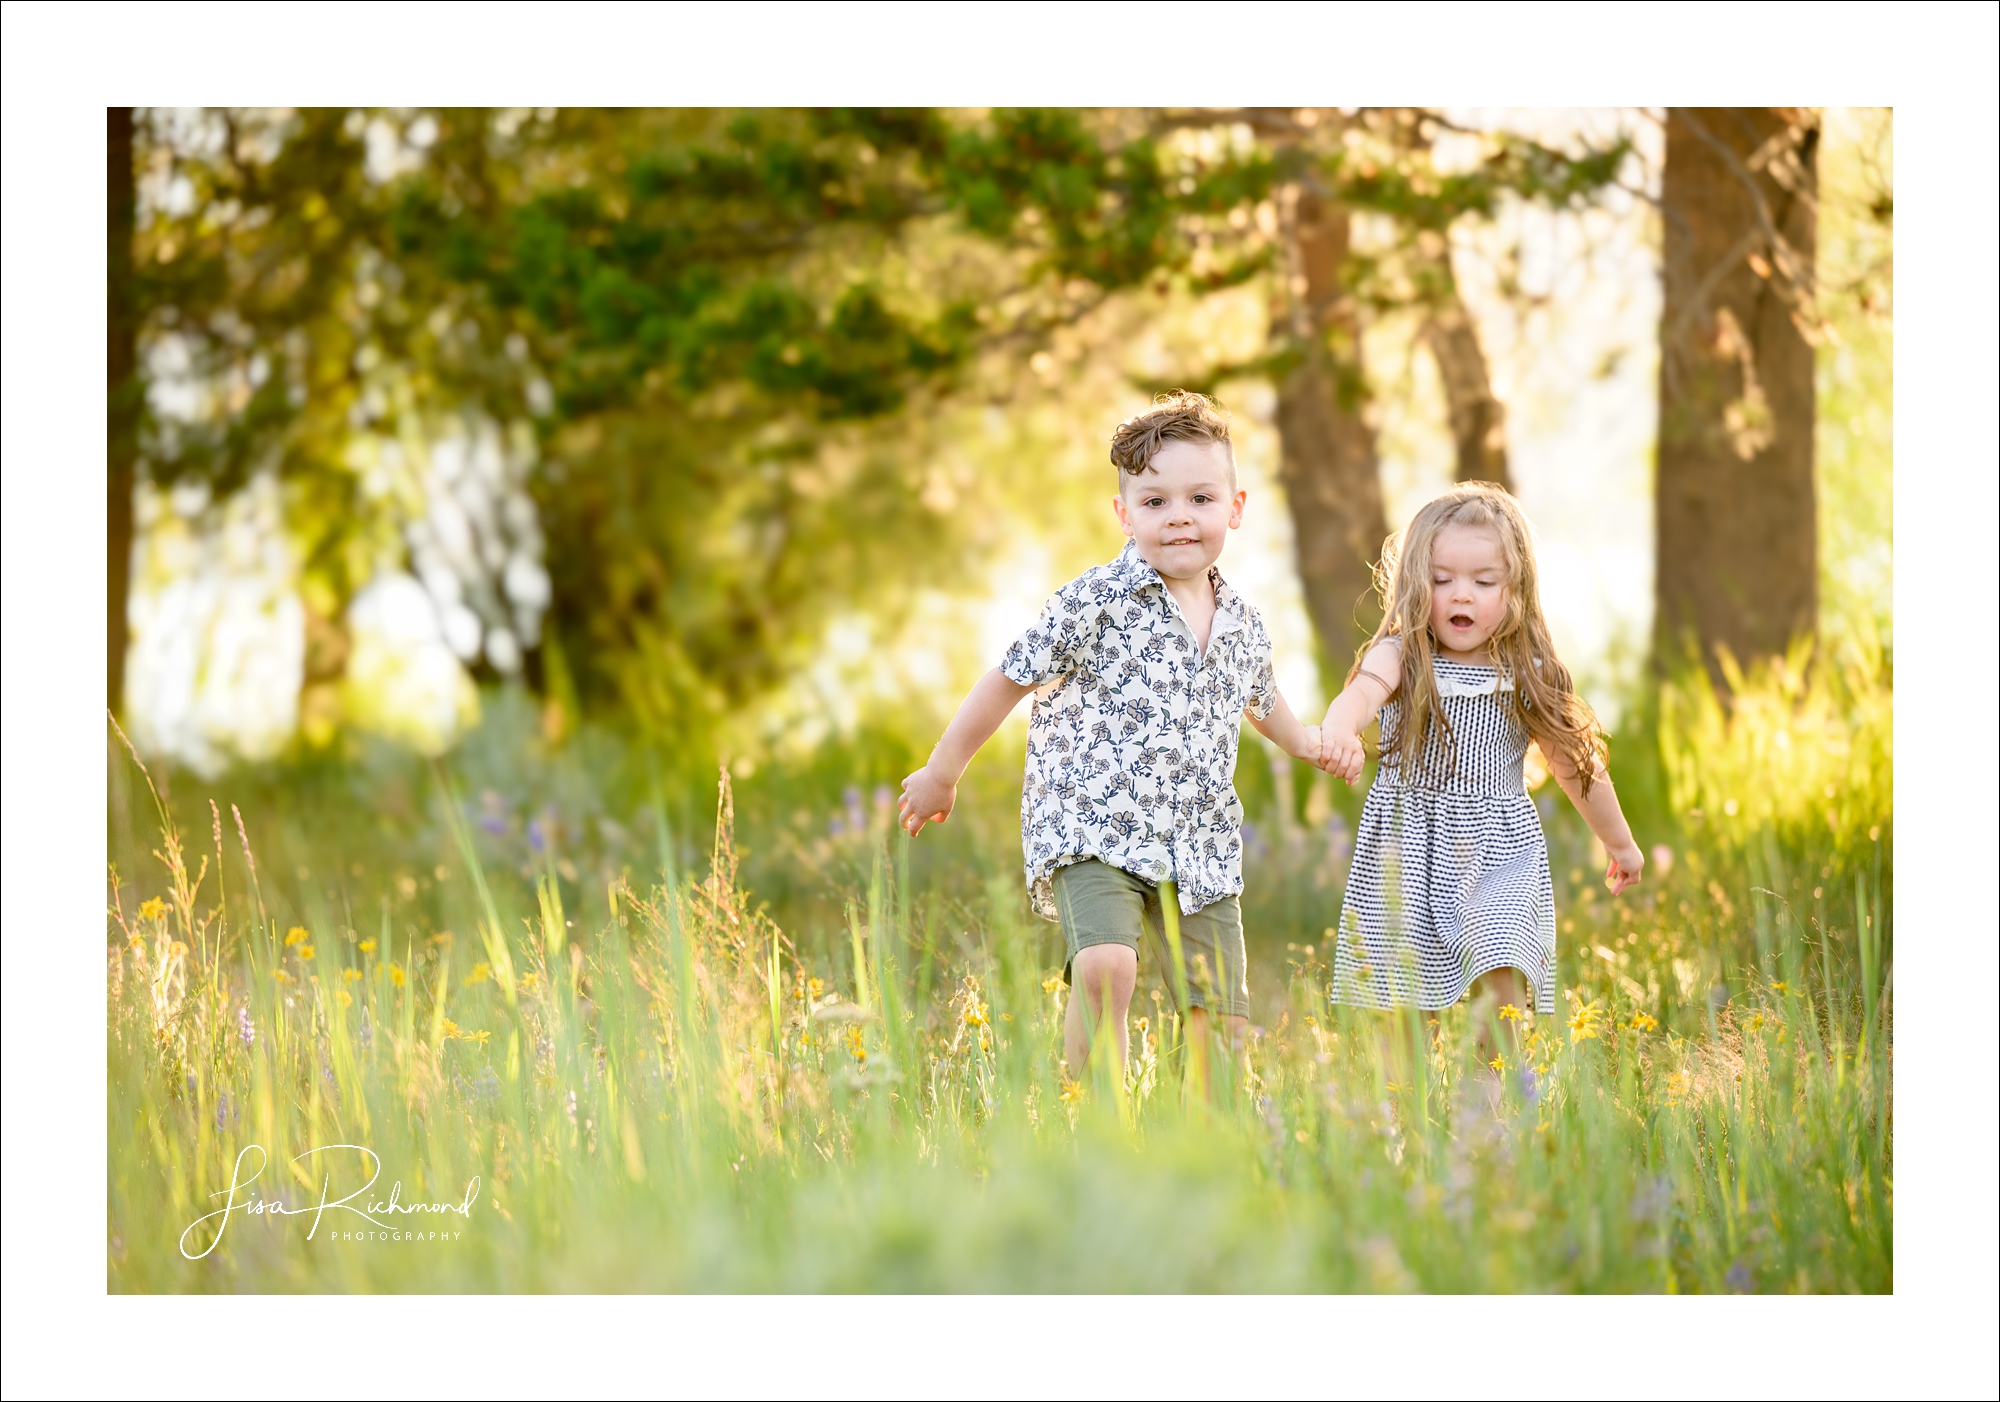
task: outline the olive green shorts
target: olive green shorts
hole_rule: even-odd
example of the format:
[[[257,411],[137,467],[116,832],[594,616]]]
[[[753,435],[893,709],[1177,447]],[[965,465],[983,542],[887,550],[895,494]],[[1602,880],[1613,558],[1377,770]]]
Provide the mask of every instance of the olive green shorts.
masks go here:
[[[1058,869],[1052,882],[1066,948],[1063,981],[1071,982],[1071,968],[1079,951],[1095,945],[1120,944],[1141,955],[1142,935],[1170,994],[1176,987],[1175,965],[1162,920],[1162,891],[1172,900],[1172,883],[1155,886],[1123,870],[1090,858]],[[1228,895],[1194,914],[1179,914],[1179,935],[1188,1003],[1219,1015],[1248,1017],[1247,964],[1238,897]]]

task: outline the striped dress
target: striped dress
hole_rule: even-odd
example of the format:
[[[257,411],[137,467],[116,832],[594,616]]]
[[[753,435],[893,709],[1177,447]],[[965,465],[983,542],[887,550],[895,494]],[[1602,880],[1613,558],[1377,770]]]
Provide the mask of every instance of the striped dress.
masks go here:
[[[1383,759],[1361,815],[1335,946],[1332,1002],[1374,1008],[1406,1006],[1437,1010],[1459,1002],[1478,975],[1509,966],[1524,972],[1540,1015],[1554,1014],[1556,976],[1554,907],[1546,842],[1536,809],[1526,790],[1523,767],[1529,736],[1514,711],[1510,683],[1493,669],[1433,659],[1441,704],[1455,735],[1456,763],[1447,769],[1444,747],[1434,726],[1416,774],[1406,781],[1393,756],[1403,705],[1393,698],[1380,711]]]

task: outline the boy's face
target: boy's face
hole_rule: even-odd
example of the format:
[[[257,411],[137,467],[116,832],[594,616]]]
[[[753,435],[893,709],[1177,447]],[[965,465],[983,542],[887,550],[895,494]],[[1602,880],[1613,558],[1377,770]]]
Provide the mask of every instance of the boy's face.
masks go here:
[[[1189,579],[1202,577],[1221,555],[1227,531],[1240,526],[1246,494],[1234,487],[1228,446],[1211,441],[1168,440],[1153,457],[1147,469],[1136,476],[1125,475],[1114,501],[1123,531],[1136,543],[1138,553],[1165,579]]]

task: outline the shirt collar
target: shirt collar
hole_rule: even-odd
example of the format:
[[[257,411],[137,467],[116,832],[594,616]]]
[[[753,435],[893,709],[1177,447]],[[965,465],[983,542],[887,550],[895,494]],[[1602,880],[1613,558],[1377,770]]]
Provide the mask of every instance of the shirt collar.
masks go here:
[[[1120,554],[1111,566],[1115,574],[1132,592],[1137,593],[1149,587],[1157,589],[1163,601],[1167,595],[1163,578],[1138,552],[1136,542],[1128,538]],[[1226,581],[1218,567],[1211,565],[1208,574],[1214,585],[1218,613],[1228,623],[1221,631],[1228,631],[1242,625],[1244,621],[1242,603],[1239,595]]]

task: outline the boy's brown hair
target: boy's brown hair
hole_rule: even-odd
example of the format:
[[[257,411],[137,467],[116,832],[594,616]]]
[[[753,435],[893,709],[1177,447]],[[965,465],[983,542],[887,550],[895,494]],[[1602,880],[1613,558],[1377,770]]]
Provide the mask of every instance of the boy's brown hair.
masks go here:
[[[1193,391],[1175,390],[1159,394],[1149,408],[1119,424],[1111,437],[1110,459],[1119,471],[1119,486],[1122,493],[1128,476],[1136,478],[1145,471],[1166,441],[1221,442],[1229,459],[1233,491],[1235,467],[1228,418],[1210,397]]]

